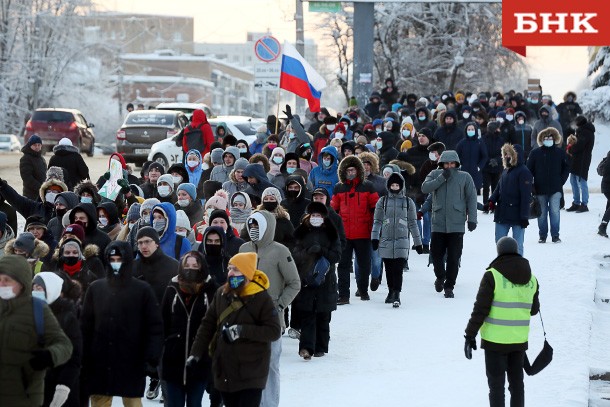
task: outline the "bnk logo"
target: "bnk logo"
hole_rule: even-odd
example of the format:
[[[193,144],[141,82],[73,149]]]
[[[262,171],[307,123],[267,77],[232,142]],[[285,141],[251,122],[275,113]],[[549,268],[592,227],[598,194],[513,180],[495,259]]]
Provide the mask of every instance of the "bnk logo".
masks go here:
[[[526,46],[570,46],[574,45],[585,46],[607,45],[610,41],[610,2],[595,0],[581,0],[577,2],[570,0],[541,1],[523,0],[505,0],[502,4],[502,42],[503,46],[525,56]]]

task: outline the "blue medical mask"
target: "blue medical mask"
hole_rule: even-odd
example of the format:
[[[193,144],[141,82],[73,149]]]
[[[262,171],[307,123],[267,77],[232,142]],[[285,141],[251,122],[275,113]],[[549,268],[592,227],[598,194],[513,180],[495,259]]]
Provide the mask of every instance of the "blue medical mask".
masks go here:
[[[41,299],[42,300],[46,302],[46,296],[44,291],[32,291],[32,297]]]
[[[543,143],[544,146],[547,147],[552,147],[554,143],[554,141],[552,140],[544,140]]]
[[[418,116],[418,120],[420,121],[424,121],[426,120],[426,116]]]
[[[286,172],[289,174],[293,174],[297,168],[286,168]]]
[[[475,134],[476,133],[475,130],[467,130],[467,133],[468,137],[473,137]]]
[[[229,285],[232,289],[236,289],[243,285],[245,282],[245,276],[241,275],[237,276],[230,276],[228,280],[229,281]]]
[[[328,168],[329,167],[331,166],[332,160],[330,159],[323,159],[323,163],[324,167]]]
[[[80,202],[83,203],[92,203],[92,197],[88,197],[82,196],[80,198]]]
[[[123,262],[111,262],[109,263],[115,275],[117,275],[121,267],[122,263]]]

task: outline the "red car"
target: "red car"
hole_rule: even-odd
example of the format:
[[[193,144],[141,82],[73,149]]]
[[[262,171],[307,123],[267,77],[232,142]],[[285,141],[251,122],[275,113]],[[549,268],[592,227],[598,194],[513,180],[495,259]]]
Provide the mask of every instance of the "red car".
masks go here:
[[[71,140],[73,145],[80,149],[80,153],[86,153],[89,157],[93,156],[94,151],[95,137],[92,129],[94,125],[87,122],[80,111],[73,109],[47,108],[42,108],[36,110],[26,125],[24,140],[26,144],[30,137],[35,134],[41,137],[44,151],[51,151],[60,140],[65,137]]]

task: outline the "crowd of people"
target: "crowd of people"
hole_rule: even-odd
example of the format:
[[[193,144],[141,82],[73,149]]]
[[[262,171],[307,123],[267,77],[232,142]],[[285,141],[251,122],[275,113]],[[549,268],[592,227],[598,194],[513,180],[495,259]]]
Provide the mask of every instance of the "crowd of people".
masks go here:
[[[389,291],[384,303],[400,308],[403,275],[411,252],[427,256],[434,269],[434,290],[453,299],[465,232],[475,232],[478,217],[493,213],[496,242],[512,231],[515,256],[524,255],[524,233],[532,217],[532,200],[539,202],[539,244],[550,240],[560,244],[560,209],[564,201],[563,186],[570,177],[573,198],[567,212],[588,212],[588,176],[596,128],[583,115],[572,91],[556,106],[549,96],[514,92],[446,92],[439,96],[401,95],[389,78],[382,92],[373,92],[366,107],[354,106],[335,116],[326,107],[301,119],[287,104],[282,120],[270,115],[252,143],[234,136],[220,124],[213,133],[202,110],[180,138],[185,160],[166,169],[158,162],[145,162],[138,177],[118,152],[110,155],[107,171],[95,182],[77,149],[65,138],[54,149],[48,164],[41,154],[42,140],[35,134],[23,148],[20,164],[22,192],[0,178],[0,337],[8,336],[0,370],[0,405],[109,406],[113,397],[122,397],[125,406],[141,406],[141,397],[163,398],[166,406],[200,406],[207,390],[211,406],[278,406],[280,390],[279,364],[282,332],[299,341],[299,357],[309,361],[329,353],[331,313],[340,305],[348,305],[354,296],[366,302],[385,279]],[[35,314],[43,301],[44,332],[31,339],[26,335],[39,329],[34,319],[18,326],[20,315]],[[606,166],[601,190],[610,199],[610,166]],[[608,209],[597,232],[604,237],[610,216]],[[481,324],[479,319],[467,330],[469,344]],[[26,219],[24,231],[17,231],[17,212]],[[22,382],[14,382],[15,369],[27,372]],[[121,169],[118,178],[110,170],[118,165]]]

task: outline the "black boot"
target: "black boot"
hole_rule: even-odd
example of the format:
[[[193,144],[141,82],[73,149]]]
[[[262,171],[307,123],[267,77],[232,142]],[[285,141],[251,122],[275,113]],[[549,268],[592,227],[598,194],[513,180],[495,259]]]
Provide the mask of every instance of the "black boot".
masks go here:
[[[394,291],[390,290],[385,300],[386,305],[387,304],[391,304],[393,301],[393,299]]]
[[[400,299],[400,292],[398,291],[394,291],[393,306],[394,308],[398,308],[401,304]]]
[[[599,226],[598,231],[597,233],[602,236],[607,238],[609,237],[607,233],[607,227],[608,223],[606,223],[602,222]]]
[[[573,212],[577,211],[580,207],[580,205],[573,202],[571,206],[565,210],[567,211],[565,212]]]

